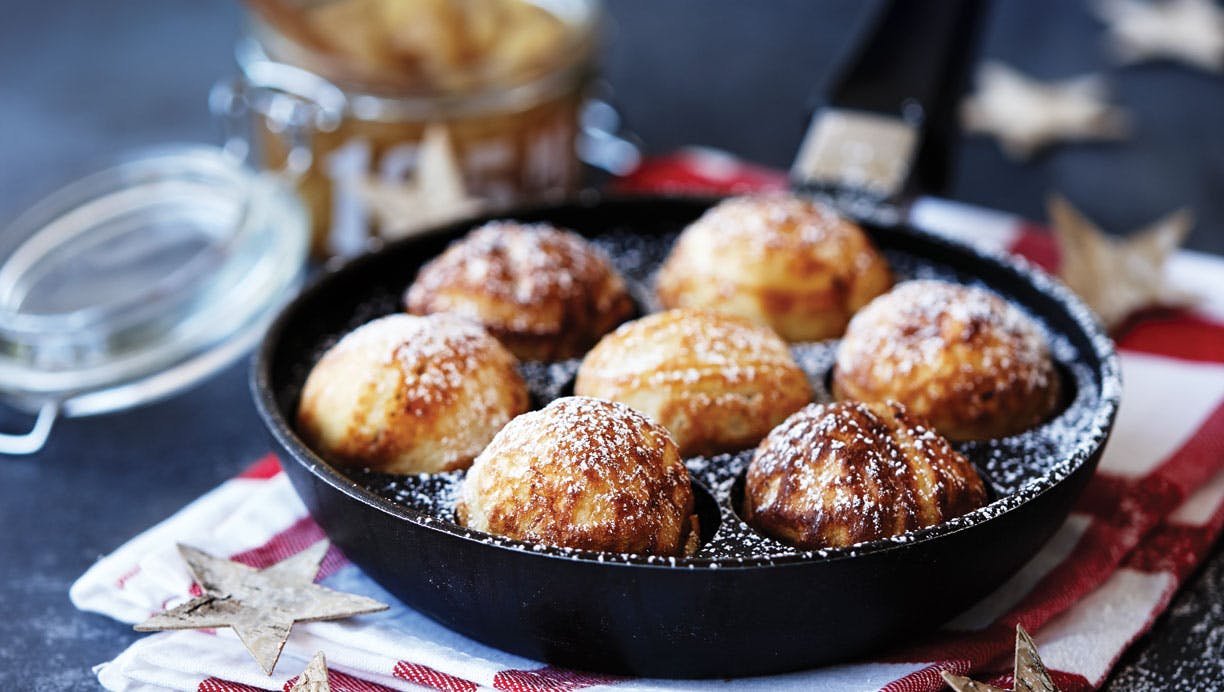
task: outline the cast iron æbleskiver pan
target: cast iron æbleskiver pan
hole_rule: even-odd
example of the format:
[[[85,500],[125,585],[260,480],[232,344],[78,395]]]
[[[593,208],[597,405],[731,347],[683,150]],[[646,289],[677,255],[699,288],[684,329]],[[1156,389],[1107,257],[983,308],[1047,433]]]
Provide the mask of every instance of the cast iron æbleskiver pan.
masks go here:
[[[461,476],[395,478],[335,468],[304,445],[292,426],[302,381],[321,352],[349,329],[393,310],[421,264],[482,221],[449,225],[358,258],[317,281],[289,305],[271,327],[253,364],[252,387],[257,407],[278,446],[289,478],[318,523],[353,562],[407,605],[473,639],[522,656],[579,669],[667,677],[746,676],[800,669],[872,652],[942,624],[997,587],[1031,557],[1063,521],[1096,466],[1116,413],[1120,392],[1118,363],[1112,345],[1086,308],[1059,283],[1024,265],[906,228],[865,227],[902,276],[938,276],[986,285],[1018,304],[1041,322],[1050,336],[1069,396],[1064,409],[1041,428],[1014,438],[959,446],[981,471],[992,490],[993,503],[959,519],[893,539],[842,549],[801,552],[760,537],[740,522],[734,508],[742,491],[737,477],[750,454],[691,461],[705,545],[695,558],[660,558],[570,551],[487,537],[454,524],[445,496]],[[672,235],[714,203],[713,199],[649,197],[633,199],[595,199],[498,216],[551,223],[630,249],[634,238],[664,251]]]

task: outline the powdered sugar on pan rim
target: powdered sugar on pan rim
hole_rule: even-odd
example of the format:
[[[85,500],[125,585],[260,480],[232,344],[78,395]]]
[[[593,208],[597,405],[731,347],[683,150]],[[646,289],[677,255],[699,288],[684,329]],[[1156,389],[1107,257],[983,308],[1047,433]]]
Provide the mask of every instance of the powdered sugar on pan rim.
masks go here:
[[[937,538],[990,520],[1016,509],[1057,485],[1099,453],[1114,419],[1121,393],[1119,367],[1114,348],[1089,309],[1062,284],[1018,258],[1001,253],[973,250],[930,234],[918,233],[931,241],[973,253],[981,260],[981,272],[966,274],[921,257],[884,249],[899,279],[930,278],[987,286],[983,278],[988,272],[1012,269],[1065,313],[1061,315],[1090,347],[1081,349],[1040,315],[1028,313],[1050,338],[1051,350],[1071,396],[1062,411],[1037,428],[1008,438],[956,445],[975,463],[991,488],[993,500],[982,508],[943,523],[891,538],[840,548],[799,551],[760,534],[741,521],[735,508],[737,483],[751,458],[751,450],[709,459],[698,457],[686,460],[698,492],[712,496],[717,507],[717,528],[694,557],[682,558],[602,553],[531,544],[468,530],[453,522],[454,497],[464,472],[424,476],[390,477],[364,471],[337,471],[359,487],[388,502],[389,510],[415,523],[499,547],[553,557],[611,563],[701,569],[752,567],[817,560],[844,559]],[[643,311],[651,311],[651,280],[676,234],[644,235],[625,229],[592,238],[607,251],[628,282]],[[550,364],[524,363],[523,371],[537,407],[570,392],[579,360]],[[836,341],[794,345],[794,354],[816,389],[815,401],[829,400],[826,383]],[[1100,364],[1095,370],[1088,363],[1090,358]]]

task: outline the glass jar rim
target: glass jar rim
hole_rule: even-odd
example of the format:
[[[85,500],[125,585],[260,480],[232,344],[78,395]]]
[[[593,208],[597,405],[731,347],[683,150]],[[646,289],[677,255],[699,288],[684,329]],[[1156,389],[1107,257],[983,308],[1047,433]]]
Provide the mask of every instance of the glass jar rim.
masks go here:
[[[397,92],[391,89],[376,89],[370,81],[344,78],[339,72],[332,74],[292,59],[291,55],[310,55],[313,50],[273,27],[254,13],[248,13],[248,35],[238,42],[235,52],[237,64],[245,79],[254,86],[283,90],[311,101],[334,103],[338,94],[343,97],[345,114],[361,120],[380,122],[466,117],[498,112],[523,110],[569,90],[575,82],[584,80],[593,74],[600,28],[604,15],[599,0],[576,0],[565,14],[547,5],[556,3],[536,3],[565,22],[569,29],[567,40],[558,53],[567,57],[543,72],[501,85],[484,85],[467,91],[445,92]],[[269,48],[272,44],[282,47],[284,56]]]

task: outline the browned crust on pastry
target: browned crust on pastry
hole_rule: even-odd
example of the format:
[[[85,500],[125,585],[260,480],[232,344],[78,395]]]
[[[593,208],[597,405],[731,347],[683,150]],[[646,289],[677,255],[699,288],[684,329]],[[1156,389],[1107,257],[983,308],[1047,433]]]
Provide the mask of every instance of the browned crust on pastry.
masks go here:
[[[750,448],[783,419],[812,400],[812,388],[804,372],[796,365],[786,344],[767,328],[740,317],[699,310],[671,310],[627,323],[605,338],[586,356],[576,378],[575,393],[625,403],[667,427],[684,457]]]
[[[876,402],[895,400],[931,423],[940,433],[953,440],[988,439],[1019,433],[1044,421],[1059,402],[1060,384],[1045,336],[1032,320],[994,293],[984,289],[935,281],[912,281],[901,284],[865,308],[854,318],[838,350],[833,386],[837,399]]]
[[[507,221],[492,222],[476,229],[424,266],[404,297],[408,312],[420,315],[450,311],[478,321],[520,359],[549,361],[579,356],[601,336],[632,315],[636,309],[623,280],[602,251],[578,235],[543,224],[526,225]]]
[[[696,530],[693,493],[687,470],[666,430],[635,411],[616,403],[581,397],[567,397],[556,400],[543,409],[517,417],[503,428],[476,460],[465,479],[456,511],[458,522],[473,529],[521,540],[571,548],[610,552],[679,556],[692,546],[690,535]]]
[[[436,472],[467,467],[503,424],[528,408],[529,396],[513,356],[477,325],[450,315],[423,317],[392,315],[363,325],[329,349],[311,371],[304,385],[297,414],[297,429],[311,447],[337,464],[365,466],[390,473]]]
[[[655,289],[660,302],[667,308],[706,308],[746,317],[770,327],[787,341],[814,341],[841,335],[853,313],[893,284],[888,265],[859,226],[811,200],[789,194],[777,193],[724,200],[683,231],[659,272]]]
[[[836,547],[885,538],[946,521],[984,505],[987,499],[983,482],[972,465],[947,442],[899,404],[839,403],[807,406],[774,430],[758,448],[745,478],[744,520],[768,535],[801,548]]]

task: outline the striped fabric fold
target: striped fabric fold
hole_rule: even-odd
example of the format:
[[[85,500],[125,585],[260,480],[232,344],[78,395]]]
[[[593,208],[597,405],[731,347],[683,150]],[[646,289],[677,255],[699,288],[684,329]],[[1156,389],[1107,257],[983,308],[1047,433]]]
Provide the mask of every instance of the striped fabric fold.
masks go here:
[[[1015,625],[1020,623],[1033,635],[1057,684],[1066,691],[1100,687],[1119,657],[1169,604],[1177,589],[1209,552],[1224,527],[1224,259],[1182,252],[1172,263],[1173,280],[1206,295],[1195,311],[1144,315],[1119,340],[1125,392],[1115,431],[1097,473],[1066,522],[1044,548],[1003,586],[929,637],[860,661],[779,676],[719,681],[724,690],[861,690],[932,691],[944,687],[938,671],[947,669],[1009,688]],[[408,690],[550,692],[591,689],[678,690],[705,688],[701,681],[620,678],[561,669],[500,652],[458,635],[399,604],[333,548],[324,559],[319,582],[395,604],[389,611],[340,621],[296,625],[274,676],[266,677],[228,630],[164,632],[142,638],[116,658],[95,668],[101,684],[111,690],[171,689],[216,692],[289,689],[316,650],[326,651],[333,689],[340,691]],[[179,541],[260,568],[300,551],[324,536],[293,492],[275,457],[270,455],[97,562],[70,590],[75,606],[131,624],[190,597],[194,585],[173,547]],[[785,175],[704,150],[689,150],[651,162],[617,186],[624,191],[679,190],[715,193],[785,187]],[[937,200],[922,200],[913,211],[916,225],[994,249],[1013,251],[1048,269],[1057,266],[1057,250],[1044,230],[1009,216]]]

